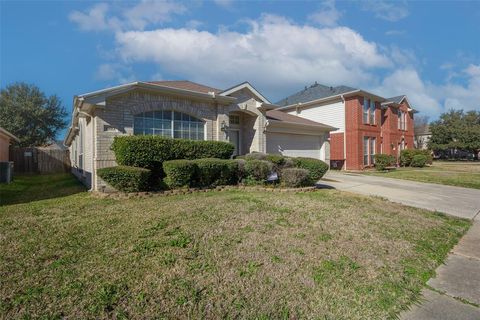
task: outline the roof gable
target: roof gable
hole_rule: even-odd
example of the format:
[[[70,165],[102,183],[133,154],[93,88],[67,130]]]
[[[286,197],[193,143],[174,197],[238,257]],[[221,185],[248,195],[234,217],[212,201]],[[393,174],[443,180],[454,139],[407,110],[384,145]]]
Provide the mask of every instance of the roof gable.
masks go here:
[[[171,80],[167,80],[163,81],[150,81],[146,83],[164,86],[172,88],[187,90],[196,92],[205,93],[213,92],[217,94],[221,92],[222,90],[201,84],[186,80],[177,80],[169,81]]]
[[[240,84],[236,85],[221,92],[219,94],[223,96],[227,96],[230,95],[235,92],[245,89],[249,90],[250,92],[263,102],[266,103],[270,104],[270,101],[257,90],[248,82],[247,81]]]

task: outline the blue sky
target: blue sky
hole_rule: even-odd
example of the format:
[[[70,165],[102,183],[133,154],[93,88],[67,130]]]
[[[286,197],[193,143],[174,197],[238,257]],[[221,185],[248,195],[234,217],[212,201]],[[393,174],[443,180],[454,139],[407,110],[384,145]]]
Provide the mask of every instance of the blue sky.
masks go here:
[[[317,81],[327,85],[348,85],[372,91],[383,96],[407,94],[414,107],[433,121],[442,112],[451,108],[480,109],[480,1],[400,1],[324,2],[252,1],[197,1],[187,2],[159,1],[125,2],[45,1],[0,1],[0,87],[16,81],[24,81],[36,84],[48,94],[57,94],[62,98],[67,110],[71,109],[73,95],[136,80],[187,79],[224,89],[247,79],[271,100],[276,101]]]

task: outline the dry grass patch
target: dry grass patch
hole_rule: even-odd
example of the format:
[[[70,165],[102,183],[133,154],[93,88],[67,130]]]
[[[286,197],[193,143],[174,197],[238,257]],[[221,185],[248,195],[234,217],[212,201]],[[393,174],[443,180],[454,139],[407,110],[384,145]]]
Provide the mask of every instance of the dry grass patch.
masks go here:
[[[343,318],[355,319],[376,318],[393,318],[404,308],[418,298],[421,288],[452,247],[469,226],[469,222],[395,204],[376,198],[368,198],[331,190],[300,194],[234,191],[127,200],[97,199],[85,193],[0,208],[0,312],[2,317],[141,318]]]

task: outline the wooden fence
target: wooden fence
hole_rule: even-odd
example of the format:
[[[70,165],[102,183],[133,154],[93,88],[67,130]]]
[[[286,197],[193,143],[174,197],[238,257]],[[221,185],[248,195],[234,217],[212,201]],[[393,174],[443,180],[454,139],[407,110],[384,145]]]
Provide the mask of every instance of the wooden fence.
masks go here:
[[[10,151],[10,160],[14,162],[14,172],[19,173],[53,173],[70,172],[70,162],[68,150],[64,150],[44,148],[12,148]]]

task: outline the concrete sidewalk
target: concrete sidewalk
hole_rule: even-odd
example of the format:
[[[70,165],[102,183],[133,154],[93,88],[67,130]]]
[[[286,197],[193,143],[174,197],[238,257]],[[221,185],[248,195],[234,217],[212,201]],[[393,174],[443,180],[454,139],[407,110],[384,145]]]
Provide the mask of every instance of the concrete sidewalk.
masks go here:
[[[431,319],[480,320],[480,190],[380,177],[351,173],[329,172],[323,180],[319,182],[319,187],[328,187],[366,195],[381,196],[391,201],[425,209],[436,211],[463,218],[472,219],[474,223],[468,232],[452,250],[444,264],[437,268],[435,277],[429,280],[426,284],[431,288],[425,288],[422,292],[423,299],[419,305],[415,305],[408,311],[401,314],[400,318],[404,320],[427,320]]]

